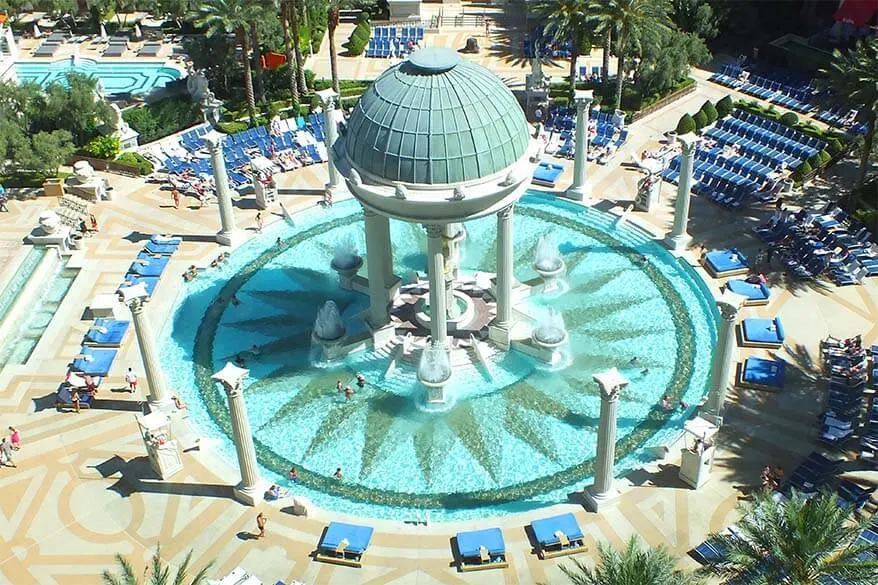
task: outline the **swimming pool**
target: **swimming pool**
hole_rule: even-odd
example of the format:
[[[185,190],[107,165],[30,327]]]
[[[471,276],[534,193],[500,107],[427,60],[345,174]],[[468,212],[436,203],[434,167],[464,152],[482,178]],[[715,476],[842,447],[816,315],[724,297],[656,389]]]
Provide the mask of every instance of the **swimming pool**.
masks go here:
[[[509,513],[564,501],[592,477],[600,399],[591,374],[616,365],[632,381],[619,405],[617,473],[642,462],[645,446],[658,444],[682,425],[687,412],[666,412],[656,407],[664,393],[693,406],[706,391],[715,336],[715,310],[711,295],[697,276],[637,228],[615,226],[615,217],[539,194],[528,194],[515,209],[516,278],[524,281],[536,276],[531,267],[538,237],[552,231],[566,263],[569,291],[555,298],[536,296],[524,302],[534,307],[549,305],[563,314],[570,336],[571,364],[561,371],[549,371],[518,351],[498,355],[491,364],[492,379],[480,367],[456,368],[447,392],[456,402],[444,412],[426,412],[418,406],[422,391],[412,366],[402,365],[390,379],[382,379],[389,358],[380,352],[362,351],[321,369],[309,363],[310,332],[317,309],[329,298],[338,303],[350,332],[368,301],[364,295],[340,290],[329,264],[336,243],[352,234],[363,251],[362,210],[352,201],[297,216],[296,228],[278,224],[237,250],[226,267],[205,273],[182,291],[164,334],[162,357],[173,386],[190,402],[191,417],[209,434],[222,438],[224,452],[234,461],[225,395],[210,380],[210,375],[237,354],[257,346],[244,391],[263,474],[286,485],[285,471],[295,464],[300,476],[295,490],[323,507],[360,515],[407,519],[426,509],[436,521]],[[491,217],[465,223],[468,234],[461,265],[467,271],[495,272],[495,221]],[[421,227],[391,220],[396,274],[426,270],[426,239]],[[358,371],[370,382],[349,402],[334,390],[337,378],[349,383]],[[337,466],[345,471],[341,483],[331,477]],[[221,300],[235,294],[241,302],[237,307]]]
[[[64,82],[67,73],[80,73],[99,79],[105,93],[109,95],[128,93],[134,94],[147,93],[156,87],[162,86],[181,77],[181,72],[174,68],[165,66],[163,62],[99,61],[80,57],[75,63],[71,58],[48,63],[31,61],[17,62],[15,66],[19,82],[33,82],[45,87],[54,82]]]

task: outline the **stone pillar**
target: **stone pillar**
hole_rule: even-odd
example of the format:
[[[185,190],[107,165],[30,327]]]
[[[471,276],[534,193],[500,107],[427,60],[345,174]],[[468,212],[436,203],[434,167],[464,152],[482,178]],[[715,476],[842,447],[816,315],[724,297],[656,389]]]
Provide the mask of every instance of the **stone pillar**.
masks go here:
[[[149,321],[144,312],[144,305],[149,299],[145,286],[141,284],[133,287],[125,287],[119,290],[122,302],[126,303],[131,311],[133,324],[144,369],[144,374],[149,385],[150,393],[148,398],[150,410],[168,412],[172,410],[172,401],[167,389],[166,383],[157,354],[154,335]]]
[[[695,151],[699,139],[693,133],[677,137],[682,147],[682,154],[677,194],[675,205],[674,221],[672,231],[666,235],[664,242],[669,249],[676,251],[681,251],[687,248],[692,238],[687,232],[689,215],[690,195],[693,176],[693,168]]]
[[[589,114],[590,106],[593,100],[593,90],[576,90],[574,97],[576,108],[576,123],[573,182],[566,192],[566,197],[578,201],[588,201],[591,197],[591,187],[587,183],[587,162]]]
[[[228,362],[223,369],[212,376],[213,380],[218,381],[222,384],[228,396],[230,421],[242,481],[234,489],[235,498],[248,505],[253,506],[262,499],[262,484],[259,475],[253,437],[242,388],[241,381],[249,372]]]
[[[442,247],[444,230],[444,226],[440,224],[430,224],[425,226],[428,234],[428,269],[430,296],[429,294],[432,343],[443,347],[446,345],[447,331],[447,315],[444,272],[445,272],[443,251]]]
[[[338,171],[335,164],[334,145],[338,136],[338,131],[336,115],[336,102],[339,96],[333,89],[328,89],[317,92],[323,102],[325,125],[325,140],[328,156],[328,162],[327,167],[329,180],[325,188],[333,194],[337,191],[340,183]]]
[[[720,319],[716,349],[713,360],[709,395],[705,407],[705,413],[701,416],[717,426],[721,426],[726,396],[732,369],[734,356],[736,348],[735,327],[739,311],[743,303],[743,297],[727,290],[717,301],[720,314]]]
[[[364,209],[364,214],[366,238],[366,250],[368,281],[370,301],[369,321],[372,329],[379,329],[389,322],[387,289],[385,284],[387,276],[385,264],[386,260],[385,256],[388,249],[389,231],[389,219],[385,216],[368,209]]]
[[[620,392],[629,384],[628,380],[617,371],[616,367],[609,370],[595,374],[592,379],[599,385],[601,396],[601,402],[595,469],[594,484],[588,488],[584,494],[587,506],[591,511],[599,512],[601,507],[605,507],[613,501],[618,494],[614,487],[614,469],[618,400]]]
[[[513,325],[512,312],[513,299],[512,294],[514,275],[513,262],[514,258],[513,217],[514,205],[510,205],[497,213],[497,234],[496,255],[497,273],[494,294],[496,301],[496,318],[489,328],[489,338],[503,347],[508,347],[510,340],[510,333]]]
[[[225,161],[222,146],[222,141],[225,135],[216,131],[211,131],[203,137],[207,143],[210,154],[221,223],[221,229],[216,235],[216,242],[222,245],[233,246],[238,234],[236,228],[233,208]]]

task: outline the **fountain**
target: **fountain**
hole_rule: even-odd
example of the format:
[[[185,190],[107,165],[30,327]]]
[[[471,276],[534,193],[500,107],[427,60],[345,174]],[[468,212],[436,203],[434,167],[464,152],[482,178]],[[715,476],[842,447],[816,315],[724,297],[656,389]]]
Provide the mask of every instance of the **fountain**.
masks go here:
[[[560,253],[554,237],[550,232],[543,235],[538,239],[533,266],[534,269],[544,281],[542,292],[553,292],[563,287],[559,281],[566,267]]]
[[[539,358],[552,365],[557,365],[565,359],[567,353],[562,349],[567,343],[569,338],[562,314],[550,307],[533,330],[531,336],[531,341],[539,350]]]
[[[445,394],[442,389],[451,377],[451,366],[447,350],[440,345],[430,342],[423,351],[418,365],[417,374],[418,379],[427,389],[427,404],[442,404],[446,402]]]
[[[337,304],[329,299],[318,311],[311,337],[312,353],[312,362],[328,361],[338,357],[344,353],[340,350],[346,331]]]
[[[353,237],[349,233],[334,247],[333,254],[333,258],[330,263],[331,268],[337,272],[339,276],[340,288],[348,290],[352,288],[352,280],[362,266],[363,262],[363,258],[357,253],[357,247]]]

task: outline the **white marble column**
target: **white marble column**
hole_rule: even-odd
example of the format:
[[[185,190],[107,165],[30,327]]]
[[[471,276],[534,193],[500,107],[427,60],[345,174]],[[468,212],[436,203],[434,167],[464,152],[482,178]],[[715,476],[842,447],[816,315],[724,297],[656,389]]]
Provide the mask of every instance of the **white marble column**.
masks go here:
[[[687,249],[692,239],[687,231],[688,225],[691,189],[693,177],[693,169],[695,152],[699,138],[693,134],[687,134],[677,138],[682,147],[682,153],[673,227],[671,232],[667,234],[664,243],[670,250],[681,251]]]
[[[388,243],[389,237],[389,219],[385,216],[368,209],[364,209],[364,218],[366,237],[366,248],[367,270],[370,301],[369,321],[373,329],[381,328],[389,322],[387,289],[386,284],[386,254],[389,249]]]
[[[150,391],[148,400],[151,411],[170,412],[172,405],[172,400],[167,390],[166,381],[158,359],[154,335],[148,318],[144,312],[144,305],[150,299],[144,284],[122,288],[118,291],[122,301],[129,306],[132,316],[133,324],[144,369],[145,378],[148,382]]]
[[[445,266],[442,246],[444,230],[444,225],[438,224],[430,224],[425,226],[427,231],[428,239],[428,272],[430,292],[429,299],[431,326],[431,335],[433,343],[445,347],[447,337],[447,314],[444,271],[445,273]]]
[[[702,417],[716,425],[721,427],[724,407],[736,349],[735,329],[737,317],[744,300],[741,296],[726,290],[723,295],[717,300],[720,316],[717,343],[712,365],[710,389],[705,409],[705,413]]]
[[[609,370],[592,375],[594,381],[599,385],[601,396],[601,403],[596,456],[594,482],[584,493],[587,506],[591,511],[599,512],[601,507],[605,507],[613,501],[618,494],[614,487],[614,469],[618,402],[619,394],[628,386],[629,382],[615,367]]]
[[[211,160],[221,224],[221,229],[216,235],[216,242],[222,245],[233,246],[238,234],[236,229],[233,206],[222,145],[225,134],[213,130],[203,137],[208,146]]]
[[[573,182],[566,192],[566,197],[578,201],[588,201],[591,197],[591,187],[587,183],[587,160],[589,112],[593,97],[593,90],[576,90],[574,97],[576,108],[576,122]]]
[[[336,105],[339,95],[333,89],[328,89],[317,92],[323,103],[325,126],[325,142],[328,155],[328,162],[327,167],[329,180],[326,186],[327,190],[334,194],[338,190],[340,179],[338,171],[335,163],[334,146],[338,136],[337,115]]]
[[[513,233],[514,205],[510,205],[497,213],[497,222],[496,259],[497,271],[494,294],[496,301],[496,318],[489,328],[489,335],[492,340],[504,347],[508,347],[510,340],[510,334],[513,324],[512,314],[514,270],[513,264],[514,256],[514,240]]]
[[[235,498],[249,506],[255,506],[262,498],[263,484],[260,480],[255,449],[252,432],[247,412],[241,381],[249,372],[228,362],[223,369],[212,376],[212,379],[221,383],[228,397],[230,422],[242,481],[234,489]]]

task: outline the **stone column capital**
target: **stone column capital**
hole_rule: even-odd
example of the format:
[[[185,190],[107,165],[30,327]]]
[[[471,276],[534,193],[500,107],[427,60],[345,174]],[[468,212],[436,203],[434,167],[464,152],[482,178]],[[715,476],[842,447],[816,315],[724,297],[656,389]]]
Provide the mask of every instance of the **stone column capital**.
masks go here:
[[[363,211],[364,217],[369,218],[373,218],[377,216],[378,215],[374,210],[364,207],[363,206]]]
[[[693,133],[688,133],[678,137],[678,140],[682,147],[682,153],[687,156],[694,154],[696,148],[701,139]]]
[[[135,298],[127,300],[127,304],[132,314],[138,314],[142,313],[145,305],[146,299],[142,298]]]
[[[613,402],[617,400],[621,391],[628,386],[629,380],[626,378],[614,367],[606,371],[597,373],[593,375],[593,380],[598,384],[601,394],[602,401]]]
[[[444,229],[445,229],[443,224],[424,224],[425,229],[427,233],[430,238],[437,238],[441,237],[444,233]]]
[[[741,308],[743,305],[745,300],[743,296],[727,290],[717,299],[717,306],[723,320],[731,322],[735,321]]]
[[[206,144],[208,148],[209,152],[214,153],[221,149],[222,143],[226,135],[223,133],[214,130],[214,131],[209,132],[202,137]]]
[[[514,209],[514,203],[499,210],[497,213],[498,218],[502,220],[507,220],[512,216]]]
[[[231,400],[243,395],[243,389],[240,382],[233,385],[229,384],[226,382],[221,382],[222,385],[226,393],[229,400]]]
[[[593,90],[576,90],[574,94],[574,101],[578,111],[580,111],[590,105],[593,101]]]

